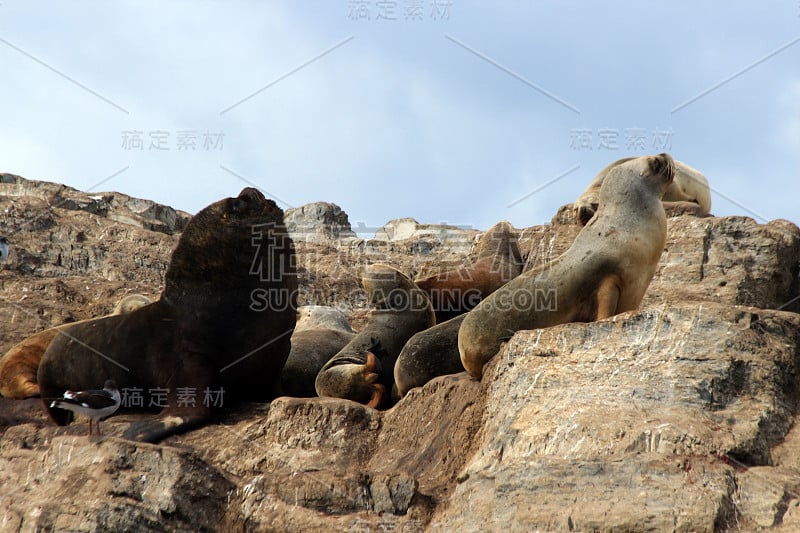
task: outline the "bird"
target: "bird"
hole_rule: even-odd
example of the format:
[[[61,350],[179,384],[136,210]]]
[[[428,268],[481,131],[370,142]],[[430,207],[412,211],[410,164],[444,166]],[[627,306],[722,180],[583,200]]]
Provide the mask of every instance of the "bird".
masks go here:
[[[5,261],[9,254],[8,241],[5,236],[0,236],[0,262]]]
[[[121,406],[121,397],[120,392],[113,380],[107,380],[104,384],[104,388],[100,390],[70,391],[65,391],[62,399],[53,400],[50,407],[68,410],[89,417],[89,436],[92,436],[92,422],[96,421],[97,435],[101,435],[100,428],[100,421],[112,415]]]

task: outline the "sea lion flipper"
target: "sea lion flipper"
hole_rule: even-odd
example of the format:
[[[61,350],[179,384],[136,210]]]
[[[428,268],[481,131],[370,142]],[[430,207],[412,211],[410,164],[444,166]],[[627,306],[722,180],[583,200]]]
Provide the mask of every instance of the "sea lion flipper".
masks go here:
[[[613,316],[622,311],[617,309],[619,301],[620,292],[618,279],[614,276],[610,276],[603,280],[600,284],[597,291],[597,305],[596,320],[601,320]]]
[[[211,387],[214,370],[204,356],[188,352],[181,358],[182,365],[167,382],[166,406],[157,418],[134,423],[124,432],[123,437],[132,440],[155,443],[169,436],[181,433],[202,425],[207,422],[211,415],[210,406],[203,400],[203,393]]]
[[[316,380],[316,389],[319,396],[341,397],[353,400],[371,407],[376,407],[382,404],[386,394],[386,387],[379,382],[382,374],[382,365],[377,356],[372,351],[366,351],[363,356],[364,363],[349,362],[333,365],[321,371]]]
[[[122,434],[123,438],[136,441],[153,443],[158,442],[170,436],[185,432],[205,424],[211,416],[210,408],[205,406],[187,408],[178,408],[170,410],[166,410],[156,418],[134,423]]]

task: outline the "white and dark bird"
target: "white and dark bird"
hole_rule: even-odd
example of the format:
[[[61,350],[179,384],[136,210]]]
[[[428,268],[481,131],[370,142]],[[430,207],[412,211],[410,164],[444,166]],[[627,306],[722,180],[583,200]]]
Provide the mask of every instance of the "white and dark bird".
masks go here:
[[[8,241],[5,236],[0,236],[0,263],[6,260],[9,254]]]
[[[100,390],[68,391],[64,392],[62,399],[53,400],[50,407],[68,410],[89,417],[89,435],[92,436],[92,421],[96,422],[97,432],[100,436],[100,421],[112,415],[119,407],[121,403],[121,394],[113,380],[107,380],[104,384],[104,388]]]

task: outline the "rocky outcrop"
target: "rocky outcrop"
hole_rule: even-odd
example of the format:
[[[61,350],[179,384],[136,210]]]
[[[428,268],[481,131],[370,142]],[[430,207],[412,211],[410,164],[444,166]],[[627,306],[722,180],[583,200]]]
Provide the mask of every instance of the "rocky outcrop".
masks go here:
[[[670,217],[666,251],[640,311],[589,324],[568,324],[540,331],[518,332],[489,364],[480,383],[460,374],[438,378],[412,391],[390,410],[379,412],[345,400],[279,398],[270,404],[230,406],[210,425],[154,446],[117,438],[144,414],[114,416],[102,424],[106,437],[87,439],[85,423],[59,428],[46,419],[39,401],[0,401],[0,524],[9,531],[67,530],[470,531],[800,531],[800,426],[795,423],[800,403],[800,315],[792,313],[798,293],[799,228],[783,220],[760,225],[745,217]],[[61,208],[34,194],[0,197],[0,232],[12,236],[13,254],[0,268],[2,295],[0,342],[7,346],[55,321],[104,314],[126,291],[158,296],[175,237],[110,218],[104,207],[75,192],[80,211]],[[437,237],[419,236],[400,240],[323,239],[297,244],[302,304],[338,305],[358,331],[367,308],[357,279],[360,266],[383,261],[414,277],[471,263],[470,245],[451,246]],[[519,245],[529,268],[545,264],[569,246],[579,230],[565,207],[550,225],[523,229]]]
[[[298,207],[286,209],[284,220],[288,231],[294,242],[321,242],[329,240],[357,238],[356,234],[352,230],[347,214],[337,205],[329,202],[315,202]]]
[[[511,531],[549,530],[602,531],[714,531],[750,521],[764,523],[763,511],[751,502],[752,517],[739,506],[739,478],[752,467],[770,467],[775,479],[796,480],[774,486],[772,492],[791,493],[800,470],[800,464],[772,468],[771,451],[789,432],[800,395],[800,318],[797,314],[707,303],[660,306],[590,324],[574,324],[516,334],[494,362],[487,393],[485,419],[476,454],[469,460],[448,506],[432,522],[458,530],[479,531],[483,523],[506,524]],[[783,515],[775,512],[770,526],[780,523]]]
[[[465,246],[470,246],[479,232],[471,228],[442,224],[421,224],[412,218],[402,218],[390,221],[376,231],[374,239],[381,241],[397,241],[413,239],[433,239],[452,247]]]
[[[148,200],[136,198],[116,192],[85,193],[64,185],[49,182],[29,180],[13,174],[3,173],[0,177],[0,195],[9,198],[20,197],[28,199],[36,198],[46,203],[49,207],[84,212],[118,221],[127,224],[158,232],[170,234],[182,231],[192,215]]]

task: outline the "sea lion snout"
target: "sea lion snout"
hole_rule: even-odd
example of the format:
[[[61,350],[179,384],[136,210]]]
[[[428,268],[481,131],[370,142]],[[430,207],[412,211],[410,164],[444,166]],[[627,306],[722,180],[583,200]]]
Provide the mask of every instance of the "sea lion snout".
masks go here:
[[[667,153],[663,153],[653,157],[650,162],[650,167],[653,175],[659,176],[663,176],[666,184],[670,184],[674,180],[675,166],[672,157]]]

